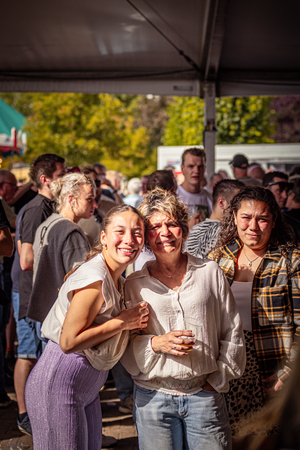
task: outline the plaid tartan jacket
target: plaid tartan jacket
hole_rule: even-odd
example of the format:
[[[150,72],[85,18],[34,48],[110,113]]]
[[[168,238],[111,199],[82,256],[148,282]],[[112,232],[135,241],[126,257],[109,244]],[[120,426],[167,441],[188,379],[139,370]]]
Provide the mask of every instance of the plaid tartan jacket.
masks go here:
[[[275,373],[283,381],[289,376],[292,363],[295,359],[298,346],[296,340],[299,342],[300,330],[300,249],[294,249],[289,256],[290,262],[289,278],[285,259],[277,248],[269,246],[265,255],[255,273],[252,289],[252,326],[254,341],[260,369],[261,378],[263,379]],[[230,244],[223,247],[223,256],[218,262],[231,285],[234,279],[237,257],[243,245],[238,238]]]

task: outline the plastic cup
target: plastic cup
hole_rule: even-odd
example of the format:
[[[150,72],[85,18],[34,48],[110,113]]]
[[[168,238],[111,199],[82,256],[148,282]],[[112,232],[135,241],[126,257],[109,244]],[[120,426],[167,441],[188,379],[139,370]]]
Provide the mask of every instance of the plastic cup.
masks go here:
[[[127,300],[126,302],[125,300],[125,307],[126,309],[130,309],[135,307],[140,304],[145,302],[146,304],[146,308],[148,303],[143,300],[138,302],[138,303],[135,301],[131,300]]]
[[[184,325],[186,330],[191,330],[194,335],[194,337],[189,337],[185,336],[184,338],[186,339],[190,339],[194,341],[194,345],[190,347],[187,351],[191,351],[194,348],[199,347],[200,343],[200,339],[202,326],[198,321],[193,318],[188,317],[184,319]]]
[[[193,218],[198,211],[196,206],[194,205],[188,205],[188,217],[189,219]]]

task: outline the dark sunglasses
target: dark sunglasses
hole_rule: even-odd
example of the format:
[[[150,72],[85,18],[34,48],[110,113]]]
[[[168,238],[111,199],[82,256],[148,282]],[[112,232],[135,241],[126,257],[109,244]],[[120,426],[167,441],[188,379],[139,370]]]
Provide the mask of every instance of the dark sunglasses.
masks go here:
[[[281,181],[277,182],[272,182],[267,184],[267,186],[268,186],[278,185],[281,193],[282,192],[285,190],[289,191],[293,189],[293,183],[283,182],[284,181]]]

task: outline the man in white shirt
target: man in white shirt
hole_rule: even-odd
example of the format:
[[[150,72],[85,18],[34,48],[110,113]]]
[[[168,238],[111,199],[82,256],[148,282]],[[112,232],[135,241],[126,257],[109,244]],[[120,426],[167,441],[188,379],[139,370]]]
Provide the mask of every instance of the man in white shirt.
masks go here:
[[[181,167],[185,180],[177,189],[177,194],[180,200],[186,203],[189,208],[189,214],[190,218],[189,223],[190,228],[211,215],[212,211],[212,197],[210,193],[201,187],[202,181],[203,183],[206,164],[206,155],[205,150],[197,147],[189,148],[182,153],[182,163]]]

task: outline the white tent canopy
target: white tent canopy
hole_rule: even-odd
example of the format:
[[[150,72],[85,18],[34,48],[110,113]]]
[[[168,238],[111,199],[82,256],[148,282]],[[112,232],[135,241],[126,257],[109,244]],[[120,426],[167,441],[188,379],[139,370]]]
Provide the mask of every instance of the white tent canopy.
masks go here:
[[[195,96],[205,97],[205,141],[208,175],[214,171],[215,124],[215,96],[279,95],[300,94],[300,35],[299,30],[300,0],[287,0],[278,3],[271,0],[65,0],[38,1],[5,0],[1,6],[2,20],[0,31],[0,91],[113,93]]]
[[[203,96],[205,82],[215,82],[216,96],[240,96],[257,95],[300,94],[300,35],[299,30],[300,2],[295,0],[276,2],[272,0],[68,0],[37,1],[5,0],[1,6],[2,20],[0,31],[0,91],[20,91],[95,92]]]

